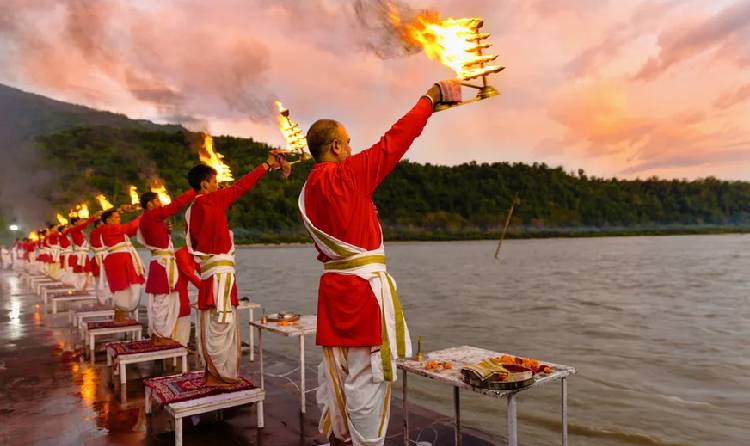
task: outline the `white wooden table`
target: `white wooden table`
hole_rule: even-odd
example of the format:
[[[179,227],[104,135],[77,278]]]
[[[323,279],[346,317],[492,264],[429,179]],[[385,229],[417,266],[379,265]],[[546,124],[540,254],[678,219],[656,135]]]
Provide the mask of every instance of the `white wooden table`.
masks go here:
[[[119,375],[120,379],[120,383],[123,387],[127,383],[126,373],[127,365],[151,361],[173,359],[181,358],[181,369],[182,373],[188,372],[187,356],[188,352],[185,347],[178,347],[150,352],[125,354],[121,353],[117,357],[113,359],[114,350],[110,346],[116,343],[108,343],[106,347],[107,359],[107,365],[112,367],[113,375]]]
[[[86,320],[92,318],[97,318],[103,320],[113,320],[114,316],[114,310],[110,308],[105,308],[101,309],[88,309],[77,311],[70,309],[70,320],[73,327],[81,331]]]
[[[304,339],[305,335],[315,334],[317,330],[317,315],[303,315],[296,324],[288,325],[281,325],[277,322],[273,322],[261,323],[260,320],[256,321],[249,322],[258,329],[258,335],[260,366],[260,380],[261,388],[264,389],[263,360],[262,331],[265,330],[288,337],[297,336],[299,341],[300,371],[300,410],[303,415],[306,411],[305,406],[305,360]]]
[[[247,300],[240,299],[237,308],[238,311],[242,311],[247,310],[249,318],[248,328],[249,342],[249,361],[252,362],[254,361],[254,331],[251,323],[254,319],[254,310],[261,308],[261,305]]]
[[[41,283],[39,289],[40,287],[40,295],[45,303],[47,303],[50,296],[54,294],[60,294],[69,291],[74,292],[76,291],[75,287],[67,285],[60,283]]]
[[[426,354],[424,361],[419,362],[411,359],[397,361],[397,367],[402,370],[404,433],[404,445],[409,446],[408,388],[407,383],[407,373],[412,373],[453,387],[454,406],[456,419],[456,433],[455,442],[457,446],[461,446],[460,421],[460,402],[459,393],[460,389],[468,390],[495,399],[507,398],[507,416],[508,446],[517,446],[517,407],[516,397],[517,393],[529,390],[550,382],[561,381],[561,396],[562,446],[568,446],[567,415],[567,378],[576,373],[575,367],[556,364],[540,360],[541,364],[549,365],[552,369],[550,374],[540,374],[535,376],[535,382],[526,387],[515,390],[506,390],[498,391],[473,387],[463,381],[461,374],[461,368],[466,364],[476,363],[488,357],[496,357],[505,354],[471,346],[462,346],[443,349]],[[439,369],[429,370],[425,369],[426,360],[451,361],[453,365],[452,369],[446,370]]]
[[[58,304],[67,303],[76,303],[78,304],[86,302],[93,302],[97,301],[96,296],[87,292],[75,292],[67,293],[59,295],[54,293],[50,298],[52,302],[52,314],[57,314]]]
[[[29,287],[29,288],[33,288],[32,283],[33,285],[33,281],[40,280],[45,278],[48,276],[41,274],[37,274],[21,273],[21,277],[22,283]]]
[[[96,336],[115,334],[123,334],[130,335],[133,340],[142,340],[142,324],[118,327],[89,329],[88,325],[92,322],[87,322],[85,325],[84,339],[88,341],[91,362],[93,361],[95,356],[95,344]]]
[[[58,281],[49,277],[43,277],[45,278],[35,279],[31,281],[31,287],[37,295],[41,296],[41,285],[46,284],[62,284]]]
[[[170,403],[165,406],[169,414],[174,418],[175,434],[175,446],[182,446],[183,439],[182,432],[182,418],[191,416],[252,403],[256,403],[257,417],[257,428],[264,428],[263,402],[265,397],[265,391],[257,388],[255,389],[245,390],[198,398],[182,402]],[[146,415],[150,414],[152,410],[152,390],[146,385],[144,401]]]

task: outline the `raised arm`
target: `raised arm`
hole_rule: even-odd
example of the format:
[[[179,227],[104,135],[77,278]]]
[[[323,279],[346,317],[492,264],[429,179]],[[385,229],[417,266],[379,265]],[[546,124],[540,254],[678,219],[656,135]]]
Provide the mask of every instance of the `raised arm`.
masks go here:
[[[346,159],[342,164],[344,168],[352,169],[354,180],[362,191],[371,194],[385,178],[395,167],[414,141],[421,133],[432,113],[432,101],[424,95],[411,110],[394,124],[381,138],[378,143],[363,151]]]
[[[123,233],[127,235],[132,237],[132,236],[136,235],[137,231],[138,231],[139,223],[143,215],[143,213],[131,221],[125,224],[119,225]]]
[[[266,165],[262,163],[238,180],[231,186],[219,190],[209,195],[214,202],[218,205],[228,208],[233,202],[237,200],[254,187],[259,180],[264,177],[267,171]]]
[[[147,212],[152,212],[156,213],[159,220],[164,220],[174,215],[187,205],[195,196],[196,192],[192,188],[189,190],[184,192],[173,200],[170,204]]]

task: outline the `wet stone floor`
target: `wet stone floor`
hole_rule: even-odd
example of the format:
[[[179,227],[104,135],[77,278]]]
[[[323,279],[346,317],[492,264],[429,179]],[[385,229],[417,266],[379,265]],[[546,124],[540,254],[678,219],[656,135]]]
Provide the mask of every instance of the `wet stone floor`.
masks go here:
[[[128,382],[124,389],[113,379],[103,350],[98,350],[93,361],[85,353],[77,332],[70,326],[66,309],[53,316],[32,290],[22,285],[18,275],[4,271],[0,275],[0,445],[174,445],[173,421],[167,413],[156,407],[149,417],[144,414],[142,378],[177,373],[169,360],[128,366]],[[255,407],[247,406],[202,415],[194,420],[187,418],[183,421],[184,445],[314,445],[326,442],[316,430],[320,413],[315,402],[316,370],[312,364],[306,368],[307,402],[305,415],[300,415],[298,391],[294,381],[296,372],[282,378],[265,374],[265,428],[257,429]],[[454,444],[454,428],[450,420],[422,408],[412,407],[410,412],[411,434],[411,445],[438,446]],[[403,445],[401,401],[394,397],[386,446]],[[266,370],[294,370],[297,358],[287,358],[265,351]],[[483,446],[491,444],[483,433],[467,430],[461,435],[465,446]],[[242,375],[259,383],[257,360],[251,364],[246,352],[242,358]],[[196,357],[189,355],[189,369],[196,369]]]

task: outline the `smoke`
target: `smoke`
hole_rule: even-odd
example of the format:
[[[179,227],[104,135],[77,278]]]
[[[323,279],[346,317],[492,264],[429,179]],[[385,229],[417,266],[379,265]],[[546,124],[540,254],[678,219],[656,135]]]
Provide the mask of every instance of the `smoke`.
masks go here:
[[[361,43],[365,48],[380,57],[386,59],[401,57],[422,51],[420,47],[410,43],[404,37],[400,31],[399,24],[412,22],[417,16],[436,13],[428,11],[418,11],[403,3],[386,0],[356,0],[353,6],[353,10],[357,28],[361,30]]]
[[[185,2],[184,8],[159,9],[159,5],[144,6],[113,0],[42,0],[31,2],[20,0],[4,0],[0,6],[0,55],[8,54],[8,62],[0,70],[6,79],[22,78],[40,90],[54,92],[66,98],[96,106],[117,101],[123,94],[152,106],[160,117],[188,117],[182,122],[190,123],[202,117],[227,118],[247,118],[260,121],[270,118],[268,111],[273,98],[265,83],[270,61],[269,48],[251,37],[253,32],[225,34],[215,28],[217,20],[202,22],[200,17],[211,12],[197,0]]]

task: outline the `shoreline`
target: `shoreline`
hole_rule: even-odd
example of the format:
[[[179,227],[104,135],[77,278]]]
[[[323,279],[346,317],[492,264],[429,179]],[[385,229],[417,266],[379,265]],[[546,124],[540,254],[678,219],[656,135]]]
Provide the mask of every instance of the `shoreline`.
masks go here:
[[[598,230],[556,230],[507,234],[504,240],[557,239],[580,238],[638,237],[669,236],[734,235],[750,234],[750,227],[702,227],[700,228],[673,228]],[[498,241],[501,235],[495,233],[479,234],[453,234],[449,233],[439,234],[425,233],[410,237],[405,234],[386,236],[385,242],[391,244],[397,243],[434,242],[473,241]],[[312,245],[312,241],[249,242],[245,241],[237,242],[235,247],[246,248],[293,248],[308,247]]]

